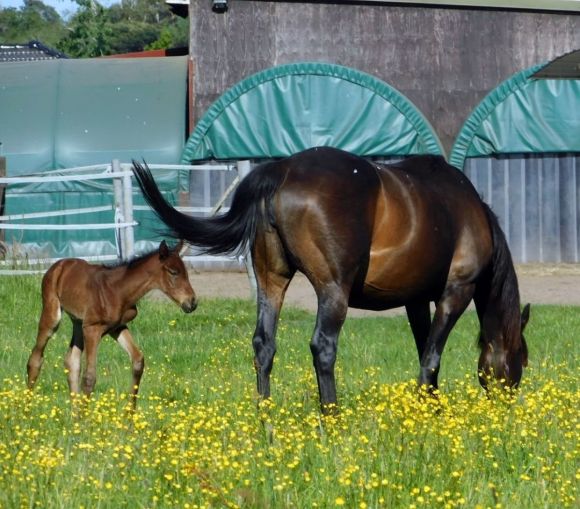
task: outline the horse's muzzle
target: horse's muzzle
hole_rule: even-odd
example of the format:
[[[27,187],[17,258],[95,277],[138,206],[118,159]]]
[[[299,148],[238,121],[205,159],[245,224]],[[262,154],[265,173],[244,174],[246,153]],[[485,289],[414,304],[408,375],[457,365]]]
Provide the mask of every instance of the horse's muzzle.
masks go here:
[[[191,299],[193,300],[183,302],[181,305],[182,310],[186,313],[190,313],[194,311],[197,307],[197,302],[195,299]]]

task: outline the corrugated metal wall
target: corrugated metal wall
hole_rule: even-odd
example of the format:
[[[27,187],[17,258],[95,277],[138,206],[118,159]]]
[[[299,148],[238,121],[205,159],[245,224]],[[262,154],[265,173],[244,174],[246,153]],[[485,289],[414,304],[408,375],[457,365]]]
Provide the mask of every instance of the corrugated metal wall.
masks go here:
[[[499,218],[501,225],[508,240],[514,261],[519,263],[534,262],[580,262],[580,154],[552,154],[550,155],[516,155],[493,158],[469,158],[463,169],[483,198],[492,208]]]

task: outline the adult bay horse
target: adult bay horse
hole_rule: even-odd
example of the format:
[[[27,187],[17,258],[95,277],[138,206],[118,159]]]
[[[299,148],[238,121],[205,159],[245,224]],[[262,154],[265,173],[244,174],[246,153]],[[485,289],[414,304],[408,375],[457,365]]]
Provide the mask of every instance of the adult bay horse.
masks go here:
[[[316,326],[310,343],[323,411],[337,402],[334,371],[338,337],[349,306],[377,311],[405,305],[420,360],[419,384],[436,389],[441,356],[450,331],[473,298],[481,326],[479,370],[481,384],[485,386],[490,375],[510,386],[517,386],[527,361],[527,348],[522,333],[530,312],[527,305],[521,316],[518,283],[507,244],[496,218],[464,175],[437,156],[416,156],[394,165],[379,165],[338,149],[318,147],[255,168],[238,186],[228,213],[212,218],[194,218],[178,212],[163,199],[148,169],[135,162],[133,171],[146,199],[173,234],[211,254],[235,252],[250,247],[257,281],[258,316],[253,342],[259,396],[270,396],[270,375],[276,348],[275,339],[278,317],[286,289],[297,270],[303,273],[314,287],[318,301]],[[430,301],[436,304],[433,318],[430,312]]]
[[[27,364],[28,388],[33,388],[39,375],[46,345],[59,326],[63,309],[70,317],[73,324],[73,332],[70,347],[65,357],[70,393],[80,393],[81,355],[86,352],[86,364],[82,382],[82,390],[87,395],[92,392],[96,381],[96,368],[97,348],[102,337],[107,334],[113,337],[128,354],[132,362],[132,397],[134,406],[144,368],[144,356],[135,344],[127,326],[137,315],[137,303],[148,291],[159,289],[180,306],[184,312],[191,313],[196,307],[196,295],[190,283],[187,271],[179,253],[183,243],[171,250],[163,240],[157,250],[117,266],[93,265],[80,259],[70,258],[61,260],[52,265],[44,275],[42,283],[42,313],[39,321],[37,339]]]

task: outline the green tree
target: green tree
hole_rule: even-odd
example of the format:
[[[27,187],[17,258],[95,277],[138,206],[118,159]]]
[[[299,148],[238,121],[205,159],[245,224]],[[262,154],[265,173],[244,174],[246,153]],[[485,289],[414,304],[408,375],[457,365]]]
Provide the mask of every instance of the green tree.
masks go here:
[[[53,7],[47,6],[40,0],[25,0],[23,5],[20,9],[10,8],[0,9],[0,42],[12,44],[23,43],[32,40],[37,40],[50,47],[56,47],[59,40],[63,38],[65,34],[65,25],[59,14]]]
[[[55,9],[44,4],[42,0],[25,0],[23,8],[0,8],[0,42],[11,43],[20,43],[35,39],[48,46],[56,48],[71,57],[81,58],[140,51],[147,49],[163,49],[175,47],[187,47],[189,39],[189,21],[173,15],[164,0],[122,0],[105,9],[97,0],[75,0],[78,6],[77,12],[64,21]]]
[[[113,22],[125,21],[132,22],[140,22],[148,24],[164,24],[174,17],[164,0],[122,0],[109,8],[109,16]]]
[[[112,53],[117,54],[140,51],[144,50],[146,46],[157,40],[161,31],[161,27],[141,22],[120,21],[112,25],[113,29],[109,42],[110,42]]]
[[[78,58],[87,57],[96,57],[110,54],[111,47],[110,41],[113,30],[110,22],[106,14],[106,10],[96,0],[75,0],[79,7],[78,11],[74,14],[67,26],[68,33],[57,45],[58,48],[69,56]]]
[[[177,18],[164,26],[157,40],[144,48],[148,50],[188,47],[189,41],[189,25],[188,20],[181,18]]]
[[[173,15],[164,0],[124,0],[111,6],[108,11],[109,18],[114,27],[114,32],[111,39],[112,50],[116,53],[120,53],[153,49],[163,49],[188,45],[189,31],[188,21]]]

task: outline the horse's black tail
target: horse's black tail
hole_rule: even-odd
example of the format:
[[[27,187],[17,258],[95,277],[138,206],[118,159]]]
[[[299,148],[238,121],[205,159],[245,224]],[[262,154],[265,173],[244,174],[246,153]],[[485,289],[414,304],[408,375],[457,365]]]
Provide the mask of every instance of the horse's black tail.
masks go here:
[[[213,254],[229,254],[239,252],[253,243],[258,225],[263,221],[268,221],[267,204],[278,188],[286,172],[270,168],[271,164],[262,165],[254,170],[241,181],[233,197],[231,208],[226,214],[207,218],[197,218],[179,212],[165,200],[158,188],[148,167],[133,160],[133,172],[146,200],[163,223],[170,228],[169,235],[182,239],[199,248],[202,253]]]

